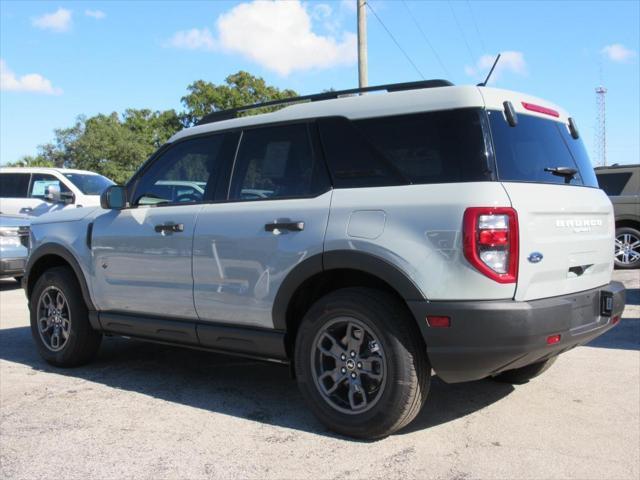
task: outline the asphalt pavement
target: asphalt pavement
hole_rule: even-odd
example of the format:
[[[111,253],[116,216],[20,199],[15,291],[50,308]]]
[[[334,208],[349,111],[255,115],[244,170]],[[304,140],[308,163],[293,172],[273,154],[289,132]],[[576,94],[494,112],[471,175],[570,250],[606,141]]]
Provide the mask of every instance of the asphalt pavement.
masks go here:
[[[616,272],[614,277],[624,281],[628,289],[628,305],[620,325],[589,345],[564,353],[549,371],[525,385],[511,386],[487,380],[450,386],[434,378],[429,398],[417,420],[398,433],[378,442],[353,441],[328,432],[307,410],[286,367],[271,364],[117,338],[106,338],[94,364],[72,370],[51,367],[37,356],[31,337],[25,295],[12,280],[0,281],[0,479],[121,479],[235,478],[240,479],[330,478],[341,479],[468,479],[473,478],[640,479],[640,272]]]

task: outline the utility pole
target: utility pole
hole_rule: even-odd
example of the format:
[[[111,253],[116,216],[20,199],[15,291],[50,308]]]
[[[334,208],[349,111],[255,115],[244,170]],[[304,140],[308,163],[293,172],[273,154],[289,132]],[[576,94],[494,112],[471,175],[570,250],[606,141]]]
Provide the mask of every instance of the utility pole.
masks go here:
[[[596,123],[596,134],[595,143],[596,157],[595,159],[598,165],[603,166],[607,166],[606,124],[606,118],[605,97],[607,90],[604,86],[600,85],[596,89],[597,114]]]
[[[357,21],[358,53],[358,70],[359,88],[368,87],[367,56],[367,38],[366,15],[366,0],[357,0]]]

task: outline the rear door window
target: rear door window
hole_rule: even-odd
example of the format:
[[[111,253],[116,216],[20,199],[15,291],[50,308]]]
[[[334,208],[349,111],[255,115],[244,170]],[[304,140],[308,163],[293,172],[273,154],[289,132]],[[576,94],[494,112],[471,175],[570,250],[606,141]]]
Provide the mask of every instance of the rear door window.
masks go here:
[[[517,126],[513,127],[508,125],[501,111],[488,111],[497,164],[498,178],[503,181],[515,181],[541,183],[562,184],[597,187],[596,177],[581,140],[572,138],[565,124],[519,113]],[[547,170],[559,167],[573,168],[578,171],[573,178],[554,174]]]
[[[0,176],[0,197],[9,198],[28,198],[28,193],[30,178],[30,174],[26,173],[2,173]]]
[[[325,167],[314,152],[308,123],[279,126],[263,127],[244,131],[242,137],[237,157],[235,162],[229,195],[229,200],[262,200],[282,198],[294,198],[315,196],[325,192],[330,188]]]
[[[423,184],[482,181],[492,179],[488,163],[482,125],[482,109],[458,109],[351,121],[345,118],[320,119],[319,123],[326,156],[336,187],[345,188],[412,184]]]

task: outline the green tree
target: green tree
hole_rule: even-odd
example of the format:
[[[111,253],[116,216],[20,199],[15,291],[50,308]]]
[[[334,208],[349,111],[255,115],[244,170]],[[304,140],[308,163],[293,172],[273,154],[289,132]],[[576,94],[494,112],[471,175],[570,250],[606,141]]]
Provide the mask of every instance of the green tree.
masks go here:
[[[241,71],[227,77],[224,84],[220,85],[198,80],[187,87],[188,94],[181,99],[186,111],[179,114],[174,110],[156,111],[148,109],[128,109],[120,115],[115,112],[108,115],[101,114],[91,117],[79,116],[71,127],[54,130],[54,141],[39,146],[37,155],[21,158],[13,165],[50,166],[84,169],[100,173],[119,183],[125,183],[141,164],[176,132],[185,126],[193,125],[206,114],[214,111],[297,96],[294,90],[283,90],[267,85],[265,81],[246,72]],[[246,113],[250,114],[273,110],[265,108]]]
[[[185,126],[195,125],[200,119],[211,112],[228,109],[279,99],[295,97],[299,95],[294,91],[289,89],[281,90],[276,87],[267,85],[264,79],[252,75],[244,71],[240,71],[227,77],[224,84],[218,85],[201,80],[195,81],[187,87],[189,93],[185,96],[181,100],[186,109],[182,116]],[[274,109],[257,109],[246,113],[251,114],[261,113]]]

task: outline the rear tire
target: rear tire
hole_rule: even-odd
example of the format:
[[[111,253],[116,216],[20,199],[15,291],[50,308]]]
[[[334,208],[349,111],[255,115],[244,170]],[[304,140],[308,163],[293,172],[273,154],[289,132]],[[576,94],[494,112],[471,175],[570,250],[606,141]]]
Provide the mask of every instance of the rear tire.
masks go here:
[[[615,236],[615,246],[614,261],[616,268],[623,269],[634,269],[640,267],[640,231],[629,227],[621,227],[616,229]]]
[[[98,351],[102,335],[94,330],[89,323],[87,307],[81,294],[80,286],[72,270],[67,267],[55,267],[44,272],[37,281],[30,298],[30,319],[32,336],[36,344],[39,353],[45,361],[53,365],[61,367],[72,367],[81,365],[90,361]]]
[[[343,435],[366,439],[382,438],[402,428],[414,419],[424,404],[429,390],[431,370],[421,336],[409,311],[398,299],[384,292],[366,288],[345,288],[328,294],[317,301],[305,315],[297,335],[295,350],[295,371],[300,390],[311,410],[329,429]]]
[[[493,377],[497,382],[516,384],[523,384],[540,375],[550,368],[555,362],[558,356],[555,356],[543,361],[538,362],[516,369],[505,371]]]

